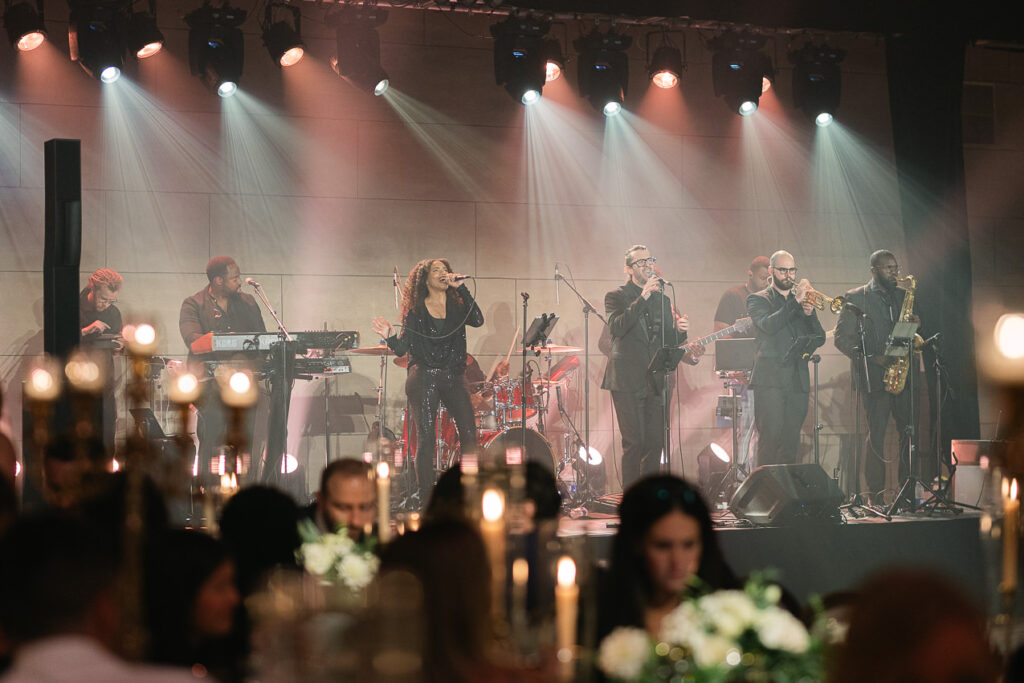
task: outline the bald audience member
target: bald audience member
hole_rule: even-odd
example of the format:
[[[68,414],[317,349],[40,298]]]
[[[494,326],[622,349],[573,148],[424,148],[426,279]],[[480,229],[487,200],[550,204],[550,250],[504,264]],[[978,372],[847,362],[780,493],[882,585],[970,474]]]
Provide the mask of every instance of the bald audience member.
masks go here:
[[[316,525],[323,531],[335,531],[340,526],[344,526],[352,540],[359,540],[362,536],[374,523],[377,503],[376,486],[370,465],[361,460],[351,459],[340,459],[328,464],[321,477],[321,483],[316,502]]]

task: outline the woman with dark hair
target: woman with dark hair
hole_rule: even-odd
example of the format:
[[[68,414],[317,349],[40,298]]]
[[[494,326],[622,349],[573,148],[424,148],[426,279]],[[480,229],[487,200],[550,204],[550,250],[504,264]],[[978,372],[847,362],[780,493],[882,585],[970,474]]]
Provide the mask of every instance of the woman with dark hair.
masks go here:
[[[696,489],[680,478],[668,474],[643,478],[625,492],[620,508],[621,525],[613,543],[612,555],[599,618],[599,639],[621,625],[644,628],[654,637],[659,633],[662,619],[680,604],[686,590],[695,576],[709,590],[737,588],[740,584],[723,557],[714,534],[707,506]]]
[[[189,530],[170,530],[163,536],[154,555],[147,579],[147,621],[150,631],[150,661],[192,668],[194,673],[208,671],[220,681],[242,680],[242,652],[231,643],[236,626],[235,617],[240,598],[235,579],[235,566],[221,542],[203,533]]]
[[[391,323],[382,317],[374,318],[372,325],[375,332],[383,337],[390,348],[398,355],[409,355],[406,392],[417,435],[416,467],[419,484],[421,506],[425,507],[434,482],[435,433],[438,406],[443,404],[455,420],[463,453],[476,451],[476,433],[473,404],[463,379],[466,366],[466,326],[480,327],[483,323],[483,314],[465,285],[454,286],[463,276],[454,273],[447,259],[423,259],[411,270],[403,290],[402,331],[397,335]]]

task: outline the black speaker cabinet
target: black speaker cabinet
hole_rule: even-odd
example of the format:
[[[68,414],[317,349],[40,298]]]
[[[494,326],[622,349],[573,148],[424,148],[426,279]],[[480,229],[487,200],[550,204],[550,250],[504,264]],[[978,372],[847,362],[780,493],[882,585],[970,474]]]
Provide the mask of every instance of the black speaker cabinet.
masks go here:
[[[745,479],[736,491],[730,503],[730,509],[737,518],[745,519],[757,525],[778,525],[807,520],[840,520],[838,508],[843,500],[843,495],[837,485],[818,464],[797,464],[793,465],[768,465],[757,468]]]

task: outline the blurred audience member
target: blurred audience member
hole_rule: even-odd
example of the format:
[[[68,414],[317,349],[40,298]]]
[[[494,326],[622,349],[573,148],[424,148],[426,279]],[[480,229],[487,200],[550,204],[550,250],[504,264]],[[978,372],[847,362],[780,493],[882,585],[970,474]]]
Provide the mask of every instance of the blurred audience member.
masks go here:
[[[289,495],[275,488],[264,486],[251,486],[241,490],[230,499],[224,508],[220,522],[221,537],[235,562],[238,578],[238,585],[244,598],[257,589],[262,578],[271,570],[278,567],[297,568],[295,553],[301,544],[297,526],[300,518],[300,511],[296,503]]]
[[[709,590],[735,588],[740,584],[724,559],[713,531],[707,506],[696,489],[678,477],[666,475],[643,478],[625,492],[620,508],[621,526],[613,542],[610,570],[598,589],[600,594],[598,638],[602,638],[620,625],[644,628],[656,638],[660,630],[662,619],[678,605],[694,576]]]
[[[457,519],[429,522],[418,531],[398,537],[382,550],[380,576],[397,571],[407,571],[416,577],[423,587],[422,619],[418,639],[421,645],[421,674],[418,679],[426,683],[497,683],[541,680],[541,675],[506,662],[494,631],[491,616],[490,570],[483,540],[475,529]]]
[[[222,543],[206,534],[189,530],[172,530],[167,533],[154,555],[147,581],[147,621],[150,631],[150,661],[188,667],[200,674],[208,672],[222,682],[243,680],[243,654],[230,640],[235,624],[235,612],[241,600],[235,582],[235,567]]]
[[[371,530],[376,519],[377,491],[370,464],[360,460],[349,458],[343,458],[329,463],[322,473],[320,487],[317,493],[315,506],[311,511],[316,525],[321,532],[335,532],[339,526],[344,526],[352,540],[357,541],[369,530]]]
[[[105,535],[84,522],[53,516],[21,519],[0,542],[0,628],[4,640],[14,647],[13,666],[0,680],[4,683],[73,681],[77,683],[184,682],[195,680],[186,670],[129,664],[115,655],[122,638],[123,630],[132,626],[123,621],[118,597],[117,556]]]
[[[3,407],[3,386],[0,382],[0,480],[7,480],[13,489],[15,485],[15,481],[17,469],[17,459],[16,450],[13,442],[6,431],[3,419],[4,414]]]
[[[890,571],[871,579],[858,589],[858,597],[852,606],[845,641],[837,649],[831,662],[828,681],[833,683],[993,683],[999,679],[996,660],[988,640],[984,615],[961,590],[944,578],[921,571]]]

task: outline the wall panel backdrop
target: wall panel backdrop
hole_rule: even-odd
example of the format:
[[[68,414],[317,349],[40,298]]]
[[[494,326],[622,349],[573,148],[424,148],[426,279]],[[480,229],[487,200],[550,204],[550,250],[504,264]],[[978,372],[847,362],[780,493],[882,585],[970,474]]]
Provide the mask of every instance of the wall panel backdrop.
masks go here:
[[[541,104],[527,111],[494,84],[487,19],[394,9],[381,31],[383,60],[393,87],[385,99],[364,94],[337,77],[328,66],[334,40],[313,6],[304,7],[307,59],[285,72],[273,65],[262,46],[255,16],[246,23],[246,66],[237,97],[221,101],[188,74],[184,15],[193,5],[164,2],[159,20],[168,42],[164,53],[127,70],[119,83],[103,87],[67,60],[63,7],[47,7],[52,42],[30,54],[0,48],[0,289],[0,376],[4,384],[7,425],[20,442],[20,373],[42,347],[43,141],[56,136],[82,140],[83,228],[82,280],[98,266],[114,267],[126,278],[119,305],[128,319],[151,319],[161,334],[160,355],[182,358],[185,350],[177,331],[179,302],[205,284],[204,265],[213,254],[232,254],[245,275],[258,278],[290,329],[359,329],[364,344],[376,343],[369,324],[373,315],[395,316],[390,274],[396,265],[404,277],[418,258],[446,255],[457,270],[479,275],[472,283],[488,322],[469,334],[469,347],[486,371],[507,350],[521,315],[519,292],[530,292],[530,315],[552,310],[562,316],[554,338],[560,344],[583,344],[581,309],[564,286],[556,305],[553,278],[555,262],[595,304],[622,281],[622,253],[631,243],[644,242],[655,252],[697,337],[709,332],[720,292],[743,280],[751,257],[787,248],[816,288],[834,296],[868,279],[867,256],[877,248],[891,248],[915,275],[915,255],[906,253],[894,170],[883,43],[875,38],[836,36],[833,41],[848,50],[837,125],[820,131],[791,108],[785,41],[768,41],[779,77],[756,116],[742,120],[711,94],[710,55],[695,32],[688,36],[687,70],[677,91],[649,88],[641,49],[631,51],[631,87],[623,116],[608,121],[576,96],[574,72],[547,86]],[[1001,110],[997,146],[967,150],[968,206],[978,295],[1019,301],[1024,280],[1015,236],[1024,221],[1017,170],[1024,164],[1019,123],[1023,109],[1021,56],[1005,56],[995,65],[968,57],[968,78],[997,80]],[[728,437],[712,427],[714,402],[721,389],[711,358],[680,371],[676,432],[687,473],[695,473],[695,456],[709,440]],[[332,454],[357,455],[372,419],[377,359],[352,356],[354,374],[332,381]],[[821,352],[822,463],[830,473],[850,444],[854,422],[847,364],[829,341]],[[323,382],[296,383],[288,448],[303,462],[311,486],[324,463]],[[591,319],[592,441],[606,455],[620,452],[608,395],[598,389],[605,361],[597,349],[601,322]],[[388,387],[388,422],[400,418],[405,370],[392,367]],[[578,381],[569,392],[573,413],[581,417],[582,391]],[[810,417],[803,438],[804,458],[810,458]],[[982,428],[993,422],[983,403]]]

